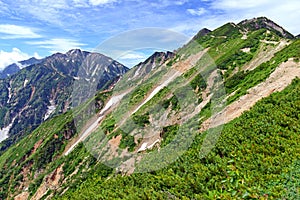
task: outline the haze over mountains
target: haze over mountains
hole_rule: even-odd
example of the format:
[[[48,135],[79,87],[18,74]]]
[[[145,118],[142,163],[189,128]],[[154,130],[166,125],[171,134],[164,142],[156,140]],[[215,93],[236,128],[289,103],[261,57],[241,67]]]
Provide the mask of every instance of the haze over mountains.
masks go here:
[[[298,168],[300,150],[299,145],[300,139],[299,107],[300,97],[300,40],[274,22],[264,17],[259,17],[237,23],[228,23],[214,30],[203,29],[189,42],[173,52],[156,52],[143,62],[130,69],[104,55],[77,50],[71,50],[65,54],[55,54],[23,69],[10,76],[0,80],[0,124],[2,128],[9,127],[9,138],[1,143],[0,164],[0,199],[165,199],[268,199],[297,198],[299,187],[294,185],[300,177]],[[93,78],[86,80],[88,74],[99,74],[96,93],[78,107],[70,111],[73,86],[74,82],[81,80],[88,84]],[[78,94],[85,94],[85,88],[77,87]],[[81,66],[84,70],[77,74]]]

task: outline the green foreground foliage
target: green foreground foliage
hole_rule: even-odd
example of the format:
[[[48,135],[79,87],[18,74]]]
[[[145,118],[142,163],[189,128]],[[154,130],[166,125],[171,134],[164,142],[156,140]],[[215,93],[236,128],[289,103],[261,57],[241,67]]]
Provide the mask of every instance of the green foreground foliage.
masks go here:
[[[299,138],[300,128],[300,80],[296,79],[290,86],[280,93],[275,93],[259,102],[249,111],[225,126],[215,147],[206,158],[201,158],[199,154],[205,133],[197,136],[188,151],[174,163],[164,169],[150,173],[136,174],[125,176],[113,173],[109,179],[104,179],[101,174],[90,177],[82,183],[71,188],[62,197],[58,195],[57,199],[279,199],[284,197],[293,198],[299,196],[299,180],[298,164],[297,159],[300,153]]]

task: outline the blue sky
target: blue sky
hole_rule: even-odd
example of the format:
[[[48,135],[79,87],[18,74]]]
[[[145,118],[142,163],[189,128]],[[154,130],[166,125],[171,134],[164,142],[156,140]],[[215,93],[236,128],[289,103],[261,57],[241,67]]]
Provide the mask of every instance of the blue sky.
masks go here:
[[[229,21],[236,22],[254,17],[265,16],[273,20],[295,35],[300,34],[300,26],[299,22],[300,16],[300,0],[290,0],[285,2],[277,0],[246,0],[242,1],[238,0],[154,0],[150,1],[136,0],[17,0],[13,1],[7,0],[0,0],[0,69],[13,62],[26,59],[32,56],[41,57],[50,55],[56,52],[65,52],[74,48],[79,48],[90,51],[94,50],[98,45],[128,31],[152,27],[157,28],[166,29],[183,35],[187,38],[191,37],[195,34],[202,28],[206,27],[210,29],[214,29]],[[129,52],[117,59],[127,65],[132,65],[145,59],[152,51],[148,49]],[[184,40],[170,39],[168,45],[162,50],[172,50],[180,46],[185,42]],[[151,39],[159,42],[160,38],[148,38],[151,34],[150,33],[143,38],[145,41]],[[164,40],[166,35],[162,35]]]

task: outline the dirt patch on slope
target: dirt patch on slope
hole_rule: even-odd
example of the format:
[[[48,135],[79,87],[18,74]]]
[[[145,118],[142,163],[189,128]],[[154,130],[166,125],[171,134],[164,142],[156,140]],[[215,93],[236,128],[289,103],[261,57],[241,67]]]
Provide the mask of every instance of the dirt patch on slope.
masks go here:
[[[34,154],[36,151],[41,145],[43,141],[43,139],[41,139],[37,142],[36,142],[31,152],[31,154]]]
[[[38,200],[42,198],[47,192],[49,189],[53,190],[57,189],[60,185],[60,181],[62,180],[63,176],[63,165],[62,165],[56,169],[44,179],[44,181],[38,189],[34,196],[30,199],[33,200]]]
[[[18,195],[15,197],[14,196],[14,200],[27,200],[29,196],[29,193],[27,192],[22,192],[22,193]]]
[[[287,87],[296,77],[300,77],[300,63],[295,63],[292,59],[282,64],[271,74],[267,80],[248,90],[248,94],[241,97],[236,101],[229,105],[222,111],[216,115],[210,118],[203,123],[200,131],[204,131],[210,128],[218,126],[224,123],[227,123],[232,120],[238,117],[245,111],[249,110],[257,102],[263,98],[268,96],[273,93],[281,91]]]
[[[203,55],[207,53],[208,49],[207,47],[206,49],[205,49],[201,51],[196,54],[190,56],[185,60],[181,61],[177,63],[173,66],[174,69],[181,72],[182,73],[186,72],[186,71],[195,66],[195,65],[200,59]]]
[[[252,70],[254,69],[263,63],[264,63],[270,60],[274,55],[276,53],[283,49],[285,46],[289,44],[287,41],[283,40],[282,41],[273,43],[274,42],[266,41],[260,41],[267,44],[274,44],[278,46],[274,47],[267,47],[266,51],[265,52],[262,48],[260,51],[257,56],[254,57],[256,58],[249,62],[251,63],[245,65],[243,68],[243,70]]]

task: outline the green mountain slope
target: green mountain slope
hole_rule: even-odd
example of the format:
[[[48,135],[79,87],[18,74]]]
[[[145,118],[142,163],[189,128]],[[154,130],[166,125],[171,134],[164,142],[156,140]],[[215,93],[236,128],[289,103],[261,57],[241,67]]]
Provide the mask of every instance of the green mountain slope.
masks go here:
[[[213,31],[206,31],[196,36],[187,44],[173,53],[157,53],[127,72],[113,89],[99,93],[93,98],[74,110],[46,121],[28,136],[4,152],[0,157],[0,198],[4,199],[17,197],[23,199],[116,199],[253,199],[296,198],[298,194],[298,178],[289,183],[291,176],[300,177],[297,170],[299,150],[299,128],[300,50],[300,40],[289,37],[288,32],[269,20],[265,18],[259,18],[235,24],[229,23]]]
[[[225,125],[221,137],[213,150],[206,158],[202,158],[199,154],[205,133],[196,137],[191,147],[177,161],[166,168],[152,173],[134,174],[125,177],[119,174],[113,174],[106,180],[102,170],[93,174],[79,186],[75,185],[64,195],[57,199],[113,199],[117,198],[126,199],[181,199],[185,198],[190,199],[255,199],[282,198],[294,188],[286,184],[290,174],[294,173],[293,164],[297,161],[300,151],[299,145],[300,139],[299,135],[300,129],[299,117],[300,93],[300,80],[298,79],[284,91],[272,95],[258,102],[250,111],[246,112],[240,117]],[[299,180],[294,180],[298,191],[299,191]]]

